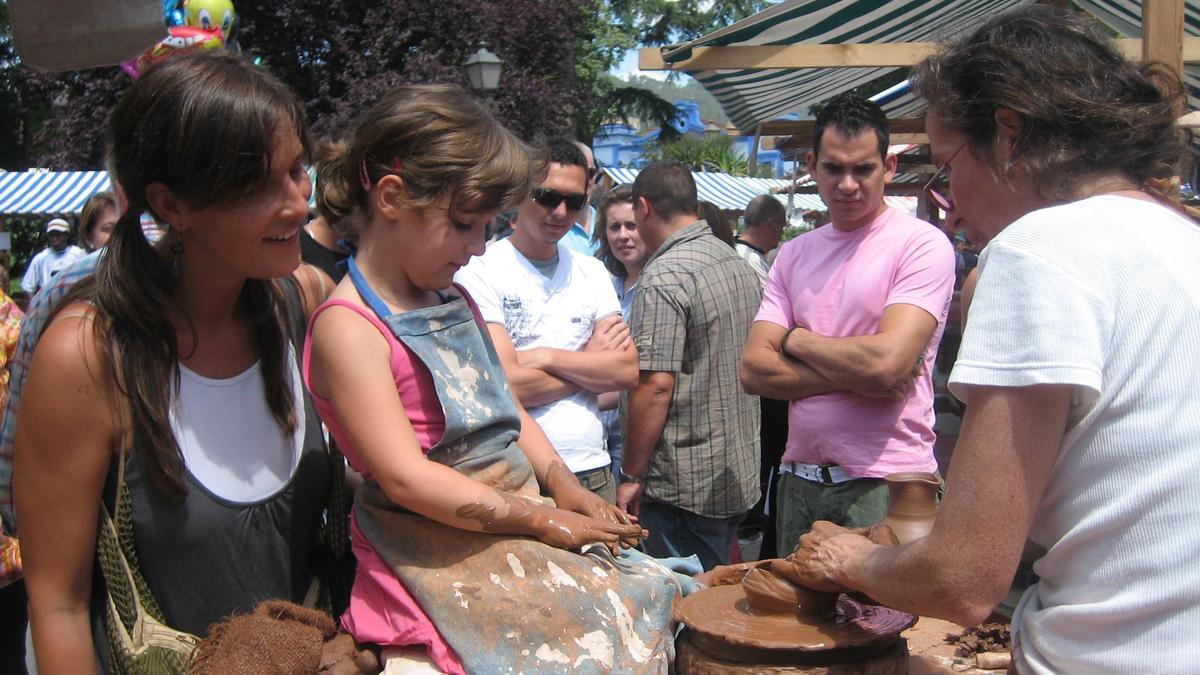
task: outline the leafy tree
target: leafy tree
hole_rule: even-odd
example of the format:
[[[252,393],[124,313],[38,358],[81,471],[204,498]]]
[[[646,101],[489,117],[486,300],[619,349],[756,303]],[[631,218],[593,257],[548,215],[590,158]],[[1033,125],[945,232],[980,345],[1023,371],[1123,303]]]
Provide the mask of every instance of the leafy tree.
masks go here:
[[[647,159],[654,160],[666,159],[678,162],[696,171],[709,171],[725,173],[737,176],[744,176],[748,174],[748,159],[735,151],[733,137],[715,134],[709,134],[702,136],[685,136],[655,144],[648,148],[644,155]],[[764,169],[769,173],[769,167],[761,167],[760,172]]]
[[[578,44],[577,75],[593,102],[591,106],[583,107],[576,117],[576,136],[589,142],[601,124],[635,117],[660,127],[666,138],[674,134],[669,124],[677,118],[677,110],[660,96],[644,87],[621,83],[607,74],[620,61],[627,49],[637,46],[658,46],[681,40],[694,39],[759,11],[772,4],[763,0],[592,0],[594,8],[586,39]]]
[[[652,45],[699,36],[767,6],[764,0],[442,0],[234,0],[240,18],[237,37],[244,50],[294,88],[305,103],[317,133],[335,135],[347,131],[350,121],[382,92],[395,84],[417,82],[452,82],[466,85],[461,63],[484,41],[505,61],[500,91],[484,95],[500,119],[527,140],[543,134],[574,132],[578,138],[590,139],[600,123],[636,117],[661,123],[673,120],[677,112],[669,103],[641,88],[629,86],[606,74],[633,45]],[[94,169],[102,167],[104,121],[111,106],[129,82],[116,67],[49,75],[21,68],[12,50],[6,3],[0,2],[0,74],[5,86],[0,94],[0,165],[17,169],[31,163],[56,169]]]
[[[633,29],[636,43],[647,46],[657,46],[695,39],[765,9],[774,3],[762,0],[608,0],[610,10],[624,28]]]
[[[574,64],[577,43],[585,36],[592,9],[591,2],[576,0],[494,0],[487,2],[460,0],[387,0],[380,2],[365,0],[236,0],[239,17],[238,40],[246,52],[294,88],[305,103],[317,133],[335,135],[347,132],[351,120],[388,88],[402,83],[443,82],[466,84],[462,63],[484,41],[505,61],[500,91],[484,95],[500,119],[524,138],[571,131],[576,110],[590,102],[589,90],[578,81]],[[108,112],[130,80],[115,67],[50,75],[19,68],[15,75],[28,91],[20,107],[27,110],[47,110],[46,121],[25,149],[38,165],[59,169],[101,168],[103,160],[103,127]],[[11,44],[6,29],[0,50]]]
[[[661,80],[643,75],[634,74],[627,81],[627,85],[648,90],[662,98],[673,102],[688,99],[698,101],[700,118],[723,124],[728,123],[729,119],[714,96],[705,89],[699,81],[691,77]]]

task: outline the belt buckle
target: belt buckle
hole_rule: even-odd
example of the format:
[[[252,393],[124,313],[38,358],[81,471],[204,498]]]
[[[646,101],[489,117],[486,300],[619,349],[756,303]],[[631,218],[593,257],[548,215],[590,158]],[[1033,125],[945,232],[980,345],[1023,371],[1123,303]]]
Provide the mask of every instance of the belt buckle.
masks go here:
[[[820,465],[818,468],[818,475],[823,485],[830,486],[835,485],[830,469],[829,465]]]

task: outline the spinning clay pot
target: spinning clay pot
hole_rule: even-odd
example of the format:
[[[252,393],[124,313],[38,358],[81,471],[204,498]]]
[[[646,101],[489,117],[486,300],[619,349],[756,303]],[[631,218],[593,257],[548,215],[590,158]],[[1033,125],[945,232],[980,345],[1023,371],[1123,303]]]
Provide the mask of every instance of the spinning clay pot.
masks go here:
[[[888,525],[902,545],[925,536],[931,531],[936,517],[937,501],[937,492],[941,482],[935,474],[926,472],[904,472],[890,474],[884,478],[889,489],[889,507],[888,512],[882,523]]]

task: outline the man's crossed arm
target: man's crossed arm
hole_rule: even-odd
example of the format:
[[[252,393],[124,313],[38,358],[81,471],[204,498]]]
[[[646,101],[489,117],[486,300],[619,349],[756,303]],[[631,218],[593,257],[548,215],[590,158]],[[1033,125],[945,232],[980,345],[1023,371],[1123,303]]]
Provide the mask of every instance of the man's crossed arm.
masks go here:
[[[884,308],[877,333],[867,335],[836,338],[819,335],[802,326],[789,330],[771,322],[757,321],[753,324],[742,358],[741,382],[747,393],[785,400],[795,400],[836,391],[849,391],[866,397],[903,398],[915,377],[922,371],[924,353],[937,326],[937,319],[916,305],[894,304]]]
[[[590,341],[580,351],[574,351],[541,347],[517,352],[503,324],[487,323],[491,336],[511,387],[523,405],[527,408],[546,404],[569,396],[582,389],[598,393],[628,389],[638,383],[637,353],[626,326],[619,315],[611,315],[596,322]]]

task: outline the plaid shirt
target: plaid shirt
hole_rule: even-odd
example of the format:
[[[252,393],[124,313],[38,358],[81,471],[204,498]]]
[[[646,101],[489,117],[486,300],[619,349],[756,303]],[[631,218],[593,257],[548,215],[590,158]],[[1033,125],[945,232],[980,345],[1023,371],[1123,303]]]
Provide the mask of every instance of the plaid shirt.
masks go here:
[[[652,452],[644,479],[644,496],[707,517],[729,517],[744,513],[759,499],[759,400],[743,392],[738,377],[739,362],[755,315],[762,298],[756,275],[734,250],[714,236],[703,219],[674,233],[651,255],[638,281],[629,320],[642,370],[674,372],[675,386],[663,433]],[[639,413],[625,410],[625,417]]]
[[[53,277],[52,283],[39,291],[32,299],[21,326],[17,350],[10,363],[9,380],[9,398],[0,429],[0,512],[7,530],[15,530],[15,519],[12,509],[12,480],[13,444],[21,396],[35,347],[51,311],[75,283],[93,274],[100,256],[99,251],[88,255]]]

